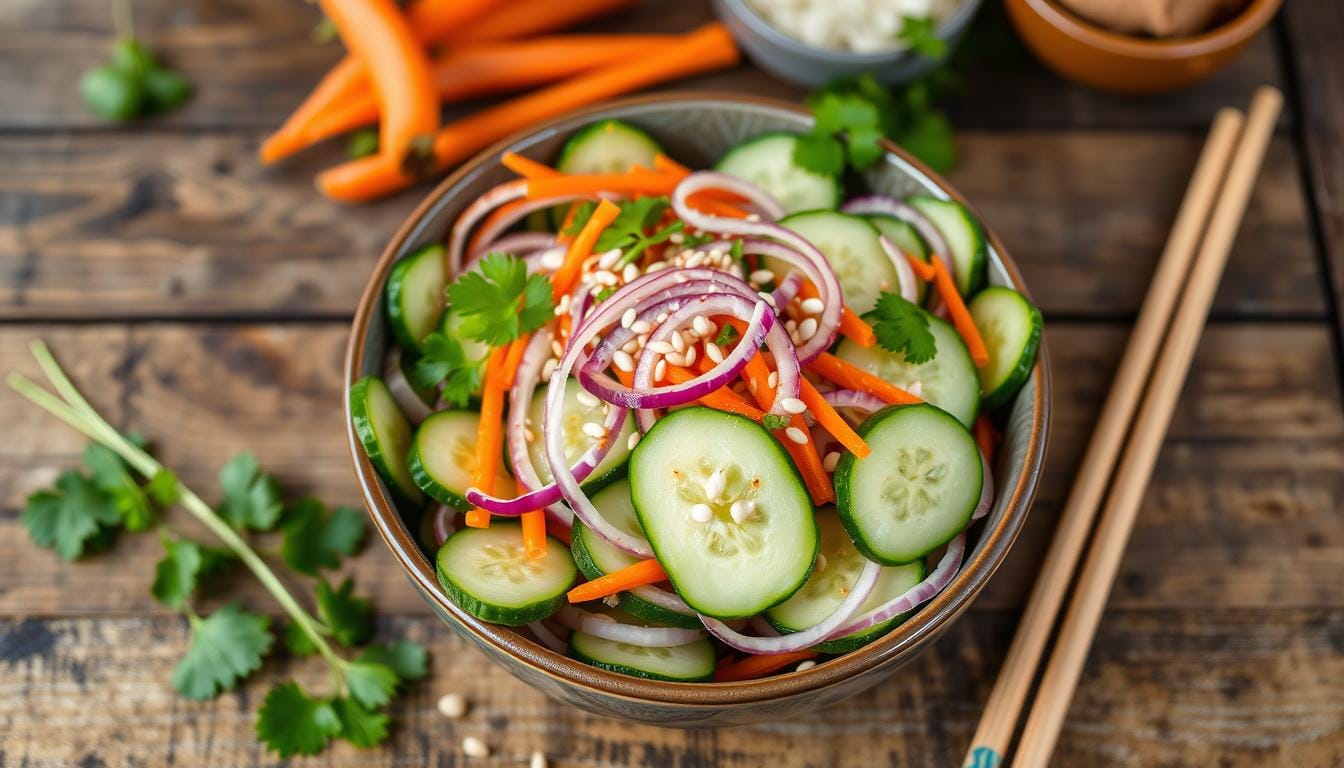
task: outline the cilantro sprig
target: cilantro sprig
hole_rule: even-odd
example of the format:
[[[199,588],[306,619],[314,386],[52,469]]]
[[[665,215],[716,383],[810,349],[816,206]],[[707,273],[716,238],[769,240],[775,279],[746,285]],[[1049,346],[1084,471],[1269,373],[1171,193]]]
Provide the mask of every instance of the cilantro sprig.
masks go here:
[[[550,281],[546,276],[538,274],[528,276],[526,264],[516,256],[492,251],[480,260],[478,269],[465,272],[447,289],[448,299],[454,311],[464,318],[460,329],[464,336],[494,346],[506,344],[538,328],[553,317],[554,306]]]
[[[664,196],[646,196],[618,203],[620,210],[609,226],[605,228],[596,241],[594,247],[595,252],[602,253],[615,249],[622,250],[622,257],[616,266],[620,268],[637,260],[649,247],[666,242],[671,236],[684,231],[685,222],[674,221],[662,227],[657,227],[670,205],[669,199]],[[562,233],[571,236],[580,232],[595,209],[595,205],[588,200],[577,209],[573,221]]]
[[[172,685],[185,698],[206,699],[231,689],[260,669],[276,638],[270,618],[230,602],[204,616],[197,611],[196,597],[208,579],[240,562],[265,587],[289,619],[283,643],[295,655],[318,654],[331,671],[331,688],[324,693],[309,693],[293,681],[274,685],[257,714],[256,737],[282,758],[320,752],[336,737],[365,748],[387,739],[389,717],[383,710],[405,684],[425,676],[425,649],[408,641],[389,646],[370,645],[348,656],[336,648],[365,646],[375,633],[371,602],[354,594],[354,582],[348,578],[334,588],[320,573],[341,567],[341,557],[353,554],[365,534],[363,516],[349,507],[328,508],[319,501],[307,497],[285,507],[279,485],[249,453],[236,457],[219,473],[223,501],[214,509],[148,453],[142,441],[120,434],[87,402],[41,342],[33,343],[32,353],[57,394],[16,373],[8,378],[9,387],[93,440],[84,457],[90,471],[70,470],[59,475],[54,487],[32,493],[21,517],[33,540],[70,561],[107,547],[119,530],[156,530],[165,549],[149,588],[155,599],[183,614],[190,632],[189,648],[172,673]],[[305,609],[248,541],[251,536],[267,532],[283,534],[282,559],[296,573],[315,577],[313,602],[320,620]],[[168,525],[167,509],[176,503],[202,523],[224,546],[210,546],[179,534]]]
[[[936,342],[929,328],[928,316],[922,309],[897,294],[882,292],[873,311],[874,321],[873,326],[878,345],[891,352],[902,354],[908,363],[921,364],[933,359],[937,353]]]
[[[926,57],[933,59],[941,58],[947,51],[947,44],[945,40],[937,35],[937,23],[929,16],[905,16],[902,20],[902,25],[897,34],[897,39],[904,43],[908,48]]]
[[[83,72],[79,82],[79,89],[86,106],[92,111],[109,120],[124,121],[168,112],[183,104],[190,96],[192,88],[188,80],[160,63],[145,45],[135,38],[131,15],[130,0],[112,0],[113,22],[119,38],[107,63]]]

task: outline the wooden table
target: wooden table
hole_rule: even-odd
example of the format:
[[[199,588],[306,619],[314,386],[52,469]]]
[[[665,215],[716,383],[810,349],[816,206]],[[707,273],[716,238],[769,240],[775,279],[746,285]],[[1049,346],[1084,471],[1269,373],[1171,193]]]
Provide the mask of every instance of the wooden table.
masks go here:
[[[1339,766],[1344,759],[1344,433],[1340,374],[1344,247],[1344,7],[1333,0],[1293,0],[1271,29],[1214,81],[1180,95],[1135,101],[1092,94],[1048,74],[1017,46],[997,7],[988,7],[974,36],[980,54],[951,110],[963,159],[952,176],[1014,253],[1046,314],[1056,393],[1049,465],[1033,515],[1006,564],[972,609],[931,650],[885,685],[814,719],[696,733],[625,725],[558,706],[487,663],[431,616],[379,543],[350,566],[383,613],[383,631],[429,644],[434,675],[395,708],[396,735],[383,749],[332,748],[312,765],[462,765],[461,737],[478,734],[495,747],[498,765],[519,765],[537,748],[559,766],[951,766],[960,759],[997,670],[1213,110],[1245,101],[1263,81],[1285,88],[1289,101],[1059,745],[1058,766]],[[341,421],[340,367],[352,307],[378,252],[425,188],[355,210],[320,199],[310,180],[339,150],[317,151],[282,169],[260,169],[253,151],[339,53],[309,40],[316,10],[295,0],[139,0],[139,29],[198,85],[191,106],[171,117],[125,128],[101,124],[79,105],[76,76],[100,59],[112,33],[102,0],[6,0],[0,17],[0,369],[30,371],[26,343],[44,337],[113,422],[147,432],[187,482],[213,493],[215,469],[237,450],[251,449],[291,487],[356,503]],[[276,655],[249,685],[206,704],[176,698],[167,681],[188,636],[182,620],[158,606],[146,591],[159,546],[152,536],[123,536],[114,553],[69,566],[29,543],[18,517],[25,495],[77,461],[82,441],[5,390],[0,400],[0,766],[246,765],[274,763],[252,737],[254,709],[276,675],[316,682],[317,664]],[[708,15],[702,4],[654,0],[604,29],[686,30]],[[802,94],[746,67],[682,84],[796,98]],[[472,699],[472,716],[453,723],[435,713],[435,700],[452,690]],[[259,610],[272,606],[252,585],[234,592]]]

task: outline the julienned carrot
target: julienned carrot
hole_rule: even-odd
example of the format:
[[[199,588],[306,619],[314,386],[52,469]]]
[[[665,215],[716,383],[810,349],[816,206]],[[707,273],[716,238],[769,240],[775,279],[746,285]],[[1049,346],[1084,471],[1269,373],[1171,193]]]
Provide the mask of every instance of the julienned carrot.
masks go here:
[[[983,367],[988,364],[988,354],[983,339],[970,314],[947,268],[940,257],[934,256],[932,260],[934,271],[934,284],[946,308],[955,328],[966,343],[971,357],[977,367]]]
[[[839,326],[840,333],[865,348],[873,346],[876,342],[876,336],[871,326],[847,306],[843,306]],[[799,290],[800,299],[819,298],[820,294],[816,287],[809,280],[803,280]]]
[[[553,294],[557,300],[571,291],[581,272],[583,261],[590,256],[598,238],[620,212],[620,208],[609,200],[604,199],[597,206],[578,234],[570,244],[564,262],[552,275]]]
[[[669,194],[679,181],[676,177],[664,174],[632,172],[628,173],[559,175],[554,177],[527,179],[527,195],[529,199],[556,197],[564,195],[595,194],[599,192],[656,194],[660,195]]]
[[[711,408],[744,416],[753,420],[760,422],[764,416],[764,411],[760,410],[726,387],[724,387],[700,398],[697,402]],[[672,383],[680,384],[695,378],[695,375],[682,368],[669,366],[667,370],[667,377]]]
[[[655,558],[640,561],[575,587],[567,593],[567,598],[570,603],[584,602],[599,599],[638,587],[668,580],[668,576],[659,562]]]
[[[600,67],[626,60],[675,41],[677,37],[666,35],[575,35],[490,43],[444,50],[432,58],[433,74],[440,101],[449,104],[468,99],[543,86]],[[301,141],[286,154],[318,142],[379,121],[378,103],[366,82],[362,82],[353,90],[309,120]]]
[[[504,152],[501,157],[501,165],[522,177],[528,179],[547,178],[559,176],[560,172],[544,164],[513,152]]]
[[[806,378],[802,378],[800,384],[800,398],[807,406],[819,425],[859,459],[865,458],[871,454],[871,449],[849,424],[822,396],[820,392]]]
[[[487,493],[494,493],[494,482],[501,458],[503,433],[502,428],[504,393],[502,370],[507,351],[506,345],[493,348],[487,360],[483,385],[472,479],[473,486]],[[490,520],[489,511],[474,507],[465,514],[466,526],[477,528],[489,527]]]
[[[524,351],[530,339],[530,334],[523,334],[508,345],[503,362],[503,367],[500,375],[502,379],[501,383],[504,390],[509,390],[513,385],[517,370]]]
[[[721,23],[711,23],[680,38],[676,43],[637,59],[601,68],[556,85],[482,111],[441,129],[435,141],[436,158],[441,169],[455,164],[494,141],[544,120],[601,100],[663,82],[736,64],[740,57],[732,37]],[[319,187],[327,196],[346,201],[368,200],[396,191],[410,182],[374,159],[365,158],[324,173],[319,179]]]
[[[506,10],[510,0],[417,0],[407,6],[405,13],[418,38],[426,44],[463,37],[470,29],[467,25],[477,21],[485,21],[486,14]]]
[[[932,264],[907,253],[905,257],[907,261],[910,265],[917,278],[926,282],[932,282],[936,273]]]
[[[808,369],[845,388],[859,390],[875,396],[889,404],[912,404],[924,401],[920,398],[827,352],[823,352],[809,364]]]
[[[666,173],[684,178],[692,173],[691,169],[683,165],[661,152],[657,152],[654,158],[654,168],[659,172]]]
[[[973,426],[973,434],[980,450],[984,453],[986,460],[993,463],[1000,438],[998,431],[986,414],[980,413]]]
[[[792,458],[802,477],[814,504],[818,506],[835,501],[835,495],[829,474],[825,470],[801,413],[790,417],[790,425],[783,430],[775,430],[776,436]],[[759,352],[751,359],[743,370],[743,377],[750,391],[762,409],[768,409],[775,398],[774,389],[769,383],[769,370]],[[805,436],[806,442],[800,444],[791,439],[786,432],[795,428]],[[735,326],[741,321],[733,321]]]
[[[541,559],[547,555],[547,536],[545,510],[532,510],[521,514],[521,526],[525,556],[529,560]]]
[[[347,56],[326,73],[312,92],[285,121],[278,130],[264,140],[259,150],[259,157],[264,164],[270,164],[299,151],[313,143],[309,136],[313,123],[321,118],[334,105],[356,97],[366,97],[376,113],[377,103],[367,83],[363,66],[354,56]]]
[[[497,41],[524,38],[568,27],[633,6],[637,0],[512,0],[506,6],[484,16],[466,28],[462,28],[443,39],[457,43]]]
[[[467,249],[468,254],[475,253],[483,243],[484,235],[497,229],[497,224],[512,217],[526,202],[521,200],[513,200],[500,206],[490,213],[472,234],[468,242]]]
[[[750,656],[741,661],[716,668],[714,682],[732,682],[758,678],[772,673],[791,665],[815,658],[819,655],[816,651],[805,650],[796,652]]]
[[[733,204],[704,195],[700,193],[694,193],[687,198],[687,204],[693,208],[707,214],[729,218],[744,219],[749,215],[747,211]]]

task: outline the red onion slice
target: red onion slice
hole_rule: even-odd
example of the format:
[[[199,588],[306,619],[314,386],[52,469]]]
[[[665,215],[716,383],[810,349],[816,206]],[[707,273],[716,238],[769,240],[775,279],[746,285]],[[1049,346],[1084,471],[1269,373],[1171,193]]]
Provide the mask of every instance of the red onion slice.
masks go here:
[[[944,555],[935,569],[921,582],[902,595],[856,618],[828,635],[826,639],[842,637],[864,630],[912,610],[935,596],[950,584],[960,567],[965,552],[966,536],[964,532],[959,534],[950,542]]]
[[[946,257],[950,253],[946,241],[941,232],[933,222],[912,206],[896,198],[882,195],[870,195],[854,198],[840,207],[841,212],[856,214],[878,214],[890,216],[910,224],[930,248],[933,255]],[[944,258],[955,282],[955,266],[950,258]]]
[[[982,450],[980,454],[982,462],[982,493],[978,504],[970,519],[977,520],[987,515],[991,508],[995,497],[995,490],[993,476],[988,460]]]
[[[788,213],[783,205],[761,187],[732,175],[715,171],[698,171],[686,177],[682,183],[688,179],[695,178],[695,192],[714,189],[723,190],[747,199],[749,205],[761,218],[772,221],[782,218]],[[718,228],[703,231],[719,232]]]
[[[555,615],[556,620],[571,629],[616,642],[621,642],[646,648],[680,646],[700,639],[704,634],[699,630],[669,627],[648,627],[622,623],[604,614],[589,613],[569,605],[563,605]]]
[[[803,276],[796,270],[790,272],[782,281],[778,282],[772,294],[776,308],[783,308],[798,295],[802,285]]]
[[[399,349],[395,349],[388,354],[384,368],[384,379],[390,393],[407,418],[412,424],[417,425],[434,412],[421,398],[407,379],[401,367],[400,360],[401,353]]]
[[[774,225],[757,225],[772,227],[780,232],[776,236],[782,238],[786,235],[795,242],[783,243],[754,237],[742,240],[744,254],[759,255],[780,260],[792,265],[803,272],[803,276],[815,285],[825,306],[818,320],[818,330],[798,348],[798,357],[806,364],[831,346],[839,332],[839,324],[844,305],[843,292],[833,271],[821,252],[795,233]]]
[[[696,613],[676,594],[652,585],[647,585],[628,590],[631,594],[666,610],[694,617]]]
[[[526,626],[531,630],[538,641],[551,650],[561,654],[566,654],[568,650],[567,644],[558,637],[554,632],[541,621],[528,623]]]
[[[868,560],[845,600],[827,618],[805,630],[776,637],[753,637],[734,631],[721,621],[702,615],[701,621],[711,634],[734,649],[751,654],[769,654],[793,652],[807,649],[832,636],[836,629],[846,622],[869,597],[881,572],[881,566]]]
[[[823,399],[835,408],[851,408],[862,412],[866,415],[886,407],[886,403],[875,396],[858,390],[842,389],[822,393]]]
[[[441,546],[456,529],[455,518],[456,510],[440,503],[432,513],[432,528],[437,544]]]
[[[526,180],[519,179],[498,185],[486,192],[471,203],[458,217],[450,233],[446,257],[449,274],[454,275],[461,273],[466,245],[472,230],[478,222],[496,208],[502,205],[525,197],[527,188]]]
[[[918,285],[916,276],[905,255],[887,236],[881,235],[878,240],[882,248],[886,253],[897,272],[900,289],[900,295],[909,302],[918,304]]]
[[[469,269],[483,256],[492,252],[510,253],[521,257],[528,261],[529,271],[540,271],[538,263],[541,253],[557,245],[555,235],[544,232],[515,232],[487,241],[468,256],[465,268]]]

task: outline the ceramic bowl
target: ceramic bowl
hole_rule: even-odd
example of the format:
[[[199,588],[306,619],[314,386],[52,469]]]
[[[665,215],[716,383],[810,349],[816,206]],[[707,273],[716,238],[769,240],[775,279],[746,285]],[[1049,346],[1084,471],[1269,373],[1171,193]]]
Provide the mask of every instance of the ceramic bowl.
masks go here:
[[[715,13],[729,29],[747,55],[759,66],[780,78],[801,85],[815,87],[840,79],[871,73],[883,84],[897,85],[917,78],[940,64],[942,60],[930,58],[908,50],[872,53],[859,53],[814,47],[788,35],[768,23],[742,0],[713,0]],[[937,27],[936,34],[946,42],[949,55],[963,37],[982,0],[964,0],[952,15]]]
[[[1049,420],[1050,387],[1044,345],[1029,381],[1010,409],[995,473],[998,500],[990,514],[973,528],[973,545],[961,572],[949,587],[891,633],[864,648],[805,670],[753,681],[697,684],[650,681],[600,670],[551,651],[516,630],[477,620],[454,605],[439,587],[432,558],[417,542],[420,510],[397,507],[357,442],[347,408],[345,416],[355,471],[374,525],[413,585],[442,620],[494,662],[544,693],[595,713],[668,726],[720,726],[779,719],[818,709],[879,683],[911,660],[965,610],[1004,558],[1026,519],[1042,466]],[[488,149],[451,175],[412,213],[380,258],[356,310],[346,363],[346,389],[364,375],[380,373],[390,342],[383,309],[384,282],[393,263],[424,245],[443,241],[457,214],[485,190],[512,177],[497,161],[504,150],[549,162],[567,135],[595,119],[620,118],[650,131],[678,160],[703,168],[740,140],[768,131],[808,129],[810,115],[791,105],[738,96],[668,94],[621,101],[559,119]],[[965,201],[942,180],[893,145],[865,181],[874,191],[897,195],[924,193]],[[991,282],[1025,290],[1018,272],[998,239],[987,228]]]
[[[1177,90],[1205,80],[1235,58],[1276,13],[1283,0],[1252,0],[1234,17],[1206,32],[1194,36],[1165,39],[1148,38],[1114,32],[1095,25],[1065,10],[1052,0],[1004,0],[1007,12],[1018,33],[1041,61],[1062,75],[1081,84],[1107,91],[1132,94],[1152,94]]]

